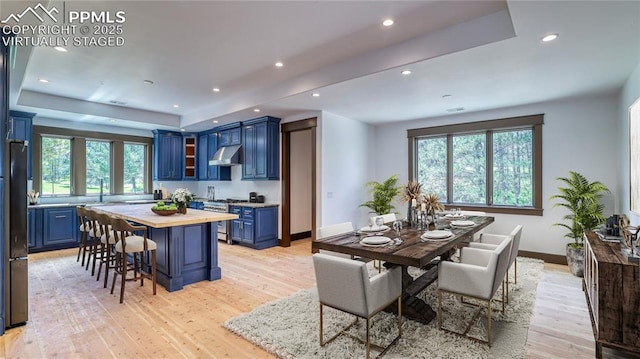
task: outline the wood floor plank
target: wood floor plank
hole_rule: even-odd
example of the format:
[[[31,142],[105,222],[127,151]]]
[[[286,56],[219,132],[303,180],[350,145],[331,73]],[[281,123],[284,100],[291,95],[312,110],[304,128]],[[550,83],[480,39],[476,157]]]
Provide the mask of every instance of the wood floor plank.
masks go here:
[[[277,247],[259,251],[220,242],[220,262],[223,278],[217,281],[191,284],[179,291],[170,293],[160,286],[156,296],[151,295],[151,285],[147,281],[144,286],[127,285],[123,304],[119,304],[117,288],[113,295],[75,261],[77,251],[72,249],[34,254],[29,255],[30,320],[26,326],[9,329],[0,339],[0,357],[13,358],[118,358],[125,357],[148,358],[274,358],[269,353],[226,330],[222,325],[226,320],[247,312],[260,305],[313,286],[315,282],[311,257],[311,246],[308,240],[293,241],[290,248]],[[538,288],[536,304],[525,350],[527,358],[592,358],[594,354],[594,343],[580,279],[569,275],[566,266],[546,265]],[[618,357],[618,353],[608,349],[604,352],[611,357]]]

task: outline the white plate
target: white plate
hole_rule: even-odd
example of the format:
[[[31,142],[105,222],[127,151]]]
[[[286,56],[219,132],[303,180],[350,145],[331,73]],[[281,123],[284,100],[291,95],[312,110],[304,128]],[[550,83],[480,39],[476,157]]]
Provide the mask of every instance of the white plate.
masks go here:
[[[424,233],[421,237],[421,238],[426,239],[443,239],[451,237],[453,234],[452,232],[445,230],[434,230],[432,231],[428,231]]]
[[[449,213],[444,216],[448,219],[461,219],[465,218],[465,215],[461,214],[458,215]]]
[[[371,237],[367,237],[363,238],[360,242],[363,244],[376,245],[381,245],[389,243],[391,240],[391,238],[382,236],[373,236]]]
[[[468,220],[456,220],[458,221],[453,221],[452,220],[451,225],[459,227],[467,227],[474,226],[475,224],[475,222]]]
[[[375,225],[371,226],[372,227],[366,226],[361,228],[360,231],[365,232],[372,232],[385,231],[389,229],[390,228],[386,225],[379,226]]]

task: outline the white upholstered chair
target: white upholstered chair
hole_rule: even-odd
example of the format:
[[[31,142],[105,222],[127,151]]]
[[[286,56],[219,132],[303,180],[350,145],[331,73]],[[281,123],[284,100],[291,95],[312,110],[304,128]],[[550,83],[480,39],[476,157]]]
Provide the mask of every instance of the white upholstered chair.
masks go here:
[[[509,257],[512,240],[510,238],[504,241],[493,250],[488,250],[468,247],[462,248],[461,253],[460,263],[455,262],[441,261],[438,270],[438,327],[443,330],[467,337],[491,345],[491,322],[492,302],[497,291],[502,283],[509,264]],[[483,307],[479,305],[476,313],[468,324],[464,332],[455,331],[443,327],[442,308],[442,293],[448,293],[465,297],[469,297],[486,303],[487,319],[487,339],[471,337],[468,333]],[[504,311],[504,289],[502,295],[502,311]]]
[[[517,259],[522,229],[522,225],[518,225],[507,235],[493,234],[487,233],[483,233],[480,238],[479,241],[470,243],[469,246],[471,247],[483,249],[494,249],[501,243],[511,237],[513,242],[510,250],[509,267],[514,266],[514,283],[517,284]],[[509,285],[509,273],[508,270],[505,274],[506,280],[506,298],[508,303]]]
[[[391,213],[382,215],[376,216],[369,217],[372,224],[375,224],[375,221],[377,217],[382,217],[383,221],[385,224],[394,222],[397,218],[395,213]]]
[[[355,231],[354,230],[352,222],[345,222],[317,228],[316,237],[319,239],[337,235],[347,233]],[[351,259],[353,257],[347,254],[320,249],[318,252]]]
[[[366,338],[352,337],[364,343],[366,347],[366,359],[370,358],[370,347],[381,351],[380,356],[401,337],[401,303],[402,285],[401,268],[397,266],[370,278],[365,263],[318,253],[313,255],[313,260],[319,300],[319,324],[320,345],[323,346],[336,338],[341,334],[351,335],[344,333],[361,318],[366,319]],[[398,322],[397,320],[398,335],[391,343],[384,347],[370,342],[370,319],[376,314],[393,303],[397,301]],[[324,305],[356,316],[355,321],[329,339],[325,341],[323,331],[323,309]]]

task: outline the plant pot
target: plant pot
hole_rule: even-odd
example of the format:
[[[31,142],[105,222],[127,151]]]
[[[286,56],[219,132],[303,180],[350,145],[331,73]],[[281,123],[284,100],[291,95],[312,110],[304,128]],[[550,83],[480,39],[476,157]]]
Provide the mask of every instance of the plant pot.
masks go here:
[[[584,247],[577,248],[573,247],[568,244],[566,248],[566,256],[568,265],[572,274],[579,277],[583,277],[584,273]]]
[[[187,213],[187,207],[185,206],[179,206],[178,209],[178,213],[185,214]]]

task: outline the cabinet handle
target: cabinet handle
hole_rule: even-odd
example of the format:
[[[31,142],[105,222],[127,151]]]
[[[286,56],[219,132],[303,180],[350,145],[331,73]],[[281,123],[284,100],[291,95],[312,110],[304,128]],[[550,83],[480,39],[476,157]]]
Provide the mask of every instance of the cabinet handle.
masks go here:
[[[54,217],[57,219],[67,218],[66,217],[66,215],[58,215]]]

